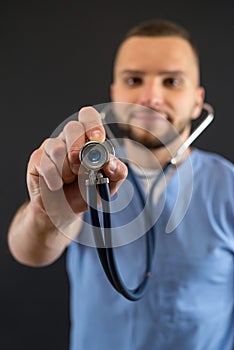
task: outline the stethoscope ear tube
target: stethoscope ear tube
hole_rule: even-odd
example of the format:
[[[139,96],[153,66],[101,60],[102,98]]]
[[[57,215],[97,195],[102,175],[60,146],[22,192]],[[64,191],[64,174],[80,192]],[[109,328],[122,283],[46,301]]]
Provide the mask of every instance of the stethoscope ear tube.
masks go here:
[[[171,160],[171,164],[175,165],[180,161],[181,157],[188,148],[207,127],[213,120],[214,118],[214,112],[213,108],[210,104],[206,103],[203,104],[203,108],[207,113],[207,114],[205,118],[197,127],[182,145],[177,151],[176,153]]]

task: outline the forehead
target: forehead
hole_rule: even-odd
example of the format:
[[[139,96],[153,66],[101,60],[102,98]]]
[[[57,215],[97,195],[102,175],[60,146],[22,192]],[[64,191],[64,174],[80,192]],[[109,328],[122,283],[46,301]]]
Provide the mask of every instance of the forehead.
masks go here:
[[[185,39],[178,37],[139,37],[135,36],[127,39],[122,43],[117,53],[115,63],[115,70],[128,69],[138,69],[140,70],[151,69],[152,71],[165,69],[174,70],[188,70],[195,69],[198,73],[198,63],[194,52],[190,44]]]

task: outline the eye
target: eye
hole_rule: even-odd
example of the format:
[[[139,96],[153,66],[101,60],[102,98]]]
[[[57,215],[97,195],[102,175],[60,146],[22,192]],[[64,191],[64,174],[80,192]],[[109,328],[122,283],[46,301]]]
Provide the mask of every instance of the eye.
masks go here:
[[[137,86],[141,84],[142,82],[142,78],[136,77],[128,77],[125,79],[125,83],[129,86]]]
[[[182,80],[177,78],[171,77],[164,79],[164,82],[163,82],[166,87],[170,87],[174,88],[172,87],[176,88],[181,87],[183,82],[182,81]]]

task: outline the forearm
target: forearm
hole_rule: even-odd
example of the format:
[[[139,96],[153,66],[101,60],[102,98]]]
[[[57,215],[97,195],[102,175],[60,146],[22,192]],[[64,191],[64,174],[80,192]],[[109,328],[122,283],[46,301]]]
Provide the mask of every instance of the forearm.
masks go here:
[[[8,234],[8,243],[10,251],[16,260],[23,264],[31,266],[40,266],[47,265],[55,261],[64,251],[67,245],[72,241],[60,232],[56,228],[45,213],[35,208],[28,202],[23,205],[17,212],[10,226]],[[78,219],[74,226],[75,234],[80,230],[82,220]]]

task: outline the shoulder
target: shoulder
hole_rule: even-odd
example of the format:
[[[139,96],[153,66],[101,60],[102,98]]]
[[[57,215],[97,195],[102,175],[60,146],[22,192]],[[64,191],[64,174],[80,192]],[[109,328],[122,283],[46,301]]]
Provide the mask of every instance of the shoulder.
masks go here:
[[[192,165],[194,185],[202,192],[207,195],[211,195],[212,192],[217,201],[225,198],[232,202],[233,202],[234,190],[234,166],[232,162],[220,155],[215,153],[205,151],[198,149],[194,149],[190,156]]]
[[[195,149],[191,156],[193,167],[193,175],[194,195],[198,200],[202,208],[207,208],[206,214],[213,218],[212,220],[217,223],[222,223],[223,229],[226,233],[230,231],[233,236],[234,200],[233,202],[234,194],[234,164],[221,155],[201,150]],[[225,222],[226,228],[224,229],[224,224]]]
[[[220,172],[227,175],[228,176],[233,177],[234,175],[234,165],[231,161],[219,154],[202,150],[198,149],[195,148],[192,153],[191,156],[192,163],[195,169],[196,169],[203,172],[203,173],[207,172],[208,173],[213,173],[213,175],[220,173]]]

